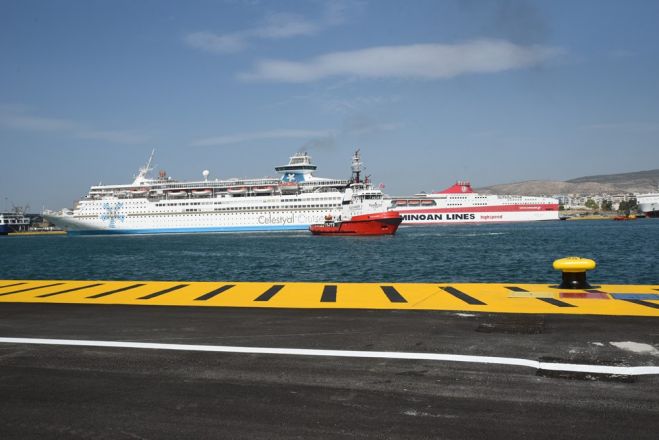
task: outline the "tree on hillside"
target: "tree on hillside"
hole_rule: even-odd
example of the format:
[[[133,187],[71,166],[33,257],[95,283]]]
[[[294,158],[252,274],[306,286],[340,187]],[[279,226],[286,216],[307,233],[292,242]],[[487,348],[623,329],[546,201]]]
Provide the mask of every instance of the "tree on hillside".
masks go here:
[[[604,211],[609,211],[613,210],[613,202],[610,200],[603,200],[601,203],[601,209]]]
[[[623,201],[619,204],[619,206],[618,210],[622,212],[627,212],[637,210],[638,207],[637,204],[636,198],[630,198],[629,200]]]
[[[594,209],[593,210],[598,208],[598,204],[593,200],[589,198],[585,203],[584,206],[590,209]]]

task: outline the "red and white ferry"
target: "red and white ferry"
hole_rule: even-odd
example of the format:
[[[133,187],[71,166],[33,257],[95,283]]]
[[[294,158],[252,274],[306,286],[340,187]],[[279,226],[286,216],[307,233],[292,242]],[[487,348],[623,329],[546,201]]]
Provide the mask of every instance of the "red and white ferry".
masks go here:
[[[518,222],[549,220],[559,220],[558,212],[559,204],[557,199],[545,197],[506,195],[488,195],[475,193],[468,181],[459,181],[452,186],[442,191],[425,194],[417,194],[411,197],[392,197],[389,209],[398,211],[403,218],[402,226],[442,224],[477,223]]]

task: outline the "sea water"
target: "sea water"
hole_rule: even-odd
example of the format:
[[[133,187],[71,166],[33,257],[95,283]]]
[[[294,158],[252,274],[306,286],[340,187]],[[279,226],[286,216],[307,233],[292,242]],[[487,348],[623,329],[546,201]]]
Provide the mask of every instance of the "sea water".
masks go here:
[[[639,219],[634,221],[574,221],[450,226],[401,227],[395,236],[369,237],[347,237],[313,236],[307,231],[259,233],[117,236],[0,236],[0,279],[144,280],[229,281],[403,282],[490,282],[555,283],[561,276],[551,268],[554,259],[575,255],[596,260],[598,268],[588,275],[591,282],[616,284],[620,283],[659,284],[659,219]]]

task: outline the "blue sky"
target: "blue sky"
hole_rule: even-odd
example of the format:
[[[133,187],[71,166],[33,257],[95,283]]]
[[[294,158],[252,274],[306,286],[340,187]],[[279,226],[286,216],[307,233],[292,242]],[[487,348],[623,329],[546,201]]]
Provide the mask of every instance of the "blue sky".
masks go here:
[[[71,206],[93,183],[126,183],[155,147],[157,167],[180,179],[200,178],[203,168],[218,178],[270,176],[294,151],[309,151],[319,168],[318,176],[347,177],[352,150],[361,148],[368,173],[392,195],[440,189],[459,179],[469,179],[476,186],[535,179],[565,179],[587,175],[659,168],[659,1],[446,1],[239,1],[60,1],[2,0],[0,4],[0,203],[30,204],[33,210]]]

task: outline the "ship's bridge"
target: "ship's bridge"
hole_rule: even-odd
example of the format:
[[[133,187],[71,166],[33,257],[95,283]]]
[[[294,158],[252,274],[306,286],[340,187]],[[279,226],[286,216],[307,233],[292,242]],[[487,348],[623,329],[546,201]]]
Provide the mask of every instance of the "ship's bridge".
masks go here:
[[[311,163],[311,157],[305,151],[304,153],[300,152],[291,156],[287,165],[279,166],[275,167],[275,171],[282,173],[281,180],[284,182],[299,183],[314,179],[312,173],[318,168]]]

